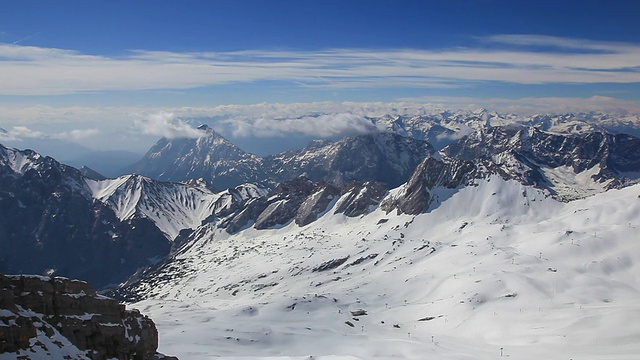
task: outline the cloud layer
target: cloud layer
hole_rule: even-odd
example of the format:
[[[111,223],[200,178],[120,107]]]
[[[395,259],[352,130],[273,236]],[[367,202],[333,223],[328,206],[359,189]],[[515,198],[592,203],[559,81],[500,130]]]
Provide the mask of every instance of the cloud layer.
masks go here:
[[[501,82],[522,84],[593,83],[640,83],[640,44],[615,43],[532,35],[497,35],[479,39],[478,47],[437,50],[412,49],[378,50],[337,49],[313,51],[266,51],[258,50],[220,53],[194,52],[133,51],[121,57],[86,54],[71,50],[23,46],[16,44],[0,44],[0,95],[45,95],[117,90],[129,91],[157,89],[186,89],[225,84],[267,81],[285,82],[292,86],[334,89],[392,88],[397,87],[460,87],[479,82]]]
[[[48,134],[41,131],[33,130],[26,126],[13,126],[8,129],[0,129],[0,141],[21,141],[25,139],[49,139],[68,140],[77,141],[92,137],[100,133],[99,129],[76,129]]]
[[[295,135],[313,136],[323,138],[338,136],[365,134],[379,131],[370,121],[361,116],[347,113],[313,116],[307,116],[299,118],[288,118],[282,119],[266,118],[252,119],[248,118],[238,119],[230,119],[222,121],[217,125],[223,129],[222,132],[229,132],[235,137],[284,137]]]
[[[140,133],[146,135],[150,135],[167,138],[195,138],[203,136],[204,133],[194,128],[189,124],[175,116],[175,114],[168,112],[160,111],[160,112],[148,114],[137,114],[131,130],[136,133]]]
[[[341,135],[367,133],[376,130],[364,117],[374,117],[386,114],[411,116],[436,114],[444,110],[475,110],[482,107],[489,110],[526,116],[535,114],[601,111],[616,115],[640,114],[640,101],[625,100],[604,96],[596,96],[588,98],[530,97],[516,99],[430,96],[426,97],[399,99],[395,102],[348,102],[264,103],[248,105],[229,105],[193,107],[69,107],[4,105],[0,104],[0,126],[7,130],[0,133],[0,142],[23,139],[52,138],[72,140],[92,149],[121,149],[144,153],[160,137],[196,137],[202,134],[192,126],[200,122],[208,123],[225,136],[239,138],[303,136],[316,137],[332,137]]]

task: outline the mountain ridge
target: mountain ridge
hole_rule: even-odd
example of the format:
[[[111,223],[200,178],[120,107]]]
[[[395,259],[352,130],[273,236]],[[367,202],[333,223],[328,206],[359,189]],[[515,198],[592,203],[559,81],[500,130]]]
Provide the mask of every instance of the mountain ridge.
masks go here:
[[[23,151],[2,147],[0,175],[5,191],[0,201],[5,209],[0,237],[5,256],[1,262],[9,269],[55,274],[68,268],[85,268],[86,274],[71,272],[67,275],[94,281],[99,287],[122,281],[139,269],[151,266],[202,234],[201,229],[215,228],[233,234],[249,229],[273,229],[294,223],[303,228],[325,215],[365,216],[379,208],[388,213],[415,215],[431,211],[466,186],[474,186],[478,181],[495,175],[540,189],[556,199],[567,201],[630,185],[640,180],[640,140],[627,135],[594,132],[564,135],[552,134],[535,128],[510,125],[482,127],[436,152],[427,143],[388,133],[349,138],[336,142],[316,142],[301,152],[292,152],[287,162],[278,159],[283,179],[297,175],[270,188],[255,184],[239,185],[221,192],[213,192],[205,180],[191,180],[185,183],[156,181],[140,175],[128,175],[113,179],[95,180],[84,177],[79,171],[31,151]],[[89,263],[102,251],[110,255],[100,260],[112,263],[113,271],[101,274],[96,266],[73,265],[73,256],[58,256],[59,263],[53,264],[47,259],[45,249],[67,243],[84,250],[82,264]],[[369,181],[373,177],[388,179],[386,183]],[[140,249],[123,256],[119,254],[135,248]],[[228,145],[216,136],[218,143]],[[30,256],[26,263],[19,260]]]

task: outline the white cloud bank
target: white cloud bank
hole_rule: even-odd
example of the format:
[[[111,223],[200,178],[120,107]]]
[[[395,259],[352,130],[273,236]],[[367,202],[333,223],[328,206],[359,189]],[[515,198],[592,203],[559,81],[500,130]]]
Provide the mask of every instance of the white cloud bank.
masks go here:
[[[640,114],[640,101],[625,100],[604,96],[594,96],[589,98],[533,97],[515,99],[429,96],[425,97],[400,99],[394,102],[338,102],[282,103],[263,103],[247,105],[228,105],[193,107],[69,107],[5,105],[0,104],[0,127],[6,129],[5,133],[0,132],[0,142],[34,138],[62,138],[76,142],[90,148],[106,150],[120,149],[144,153],[160,137],[197,137],[203,134],[192,126],[201,121],[209,124],[225,136],[238,138],[303,136],[322,137],[367,133],[375,130],[365,116],[375,117],[387,114],[398,115],[431,115],[446,110],[475,110],[481,107],[493,111],[523,115],[591,112],[606,112],[614,115]]]
[[[292,85],[333,89],[349,88],[353,89],[407,87],[460,87],[470,83],[490,81],[524,84],[579,83],[585,84],[604,83],[640,83],[640,43],[613,43],[532,35],[497,35],[482,38],[478,47],[441,50],[402,49],[390,50],[365,50],[341,49],[310,51],[245,51],[221,53],[195,52],[183,53],[139,50],[120,57],[86,54],[71,50],[25,46],[14,44],[0,44],[0,95],[45,95],[117,90],[130,91],[156,89],[186,89],[230,83],[268,81],[288,82]],[[531,49],[542,45],[552,48],[544,51]],[[494,47],[481,47],[486,42],[500,46]]]
[[[229,131],[234,137],[284,137],[294,135],[314,136],[324,138],[339,136],[363,134],[379,131],[370,121],[361,116],[347,113],[341,113],[339,114],[313,116],[307,116],[299,118],[287,118],[283,119],[265,118],[253,119],[249,118],[237,119],[230,119],[222,121],[219,124],[223,132]]]
[[[146,114],[138,114],[133,124],[133,132],[167,138],[195,138],[203,136],[204,133],[194,128],[189,124],[182,120],[176,117],[174,113],[161,111],[156,113]]]
[[[92,137],[100,133],[99,129],[74,129],[67,131],[59,132],[48,134],[41,131],[33,130],[26,126],[13,126],[7,129],[1,129],[5,131],[0,131],[0,141],[21,141],[25,139],[49,139],[68,140],[77,141]]]
[[[506,98],[489,98],[485,99],[466,97],[425,96],[427,97],[405,98],[401,100],[410,103],[427,103],[434,107],[442,109],[462,109],[471,110],[481,107],[500,112],[521,115],[548,114],[578,113],[591,112],[606,112],[615,115],[624,115],[629,113],[640,114],[640,101],[620,99],[606,96],[594,96],[587,98],[563,97],[527,97],[514,99]]]

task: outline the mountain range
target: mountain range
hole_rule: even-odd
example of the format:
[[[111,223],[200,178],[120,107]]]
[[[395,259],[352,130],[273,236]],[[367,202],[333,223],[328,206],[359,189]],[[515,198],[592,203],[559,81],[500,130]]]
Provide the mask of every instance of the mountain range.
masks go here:
[[[326,141],[314,141],[304,148],[262,158],[245,152],[207,126],[203,125],[199,127],[203,136],[196,138],[162,139],[152,147],[139,163],[133,166],[133,172],[164,181],[180,181],[191,178],[202,178],[211,184],[215,189],[224,189],[248,182],[259,182],[272,187],[279,183],[301,175],[313,180],[323,180],[335,186],[341,186],[350,181],[379,181],[391,187],[397,186],[405,181],[420,161],[434,150],[427,142],[390,133],[381,133],[349,137],[336,142]]]
[[[354,329],[372,329],[372,341],[379,341],[398,329],[413,326],[423,345],[430,331],[444,336],[444,344],[459,346],[452,337],[456,328],[469,340],[481,321],[507,328],[507,319],[517,316],[516,308],[530,312],[549,296],[554,309],[572,303],[590,307],[580,321],[595,321],[602,330],[610,329],[597,307],[615,300],[622,311],[637,311],[632,300],[640,289],[627,275],[637,270],[633,230],[637,219],[637,193],[640,180],[640,138],[606,130],[608,122],[578,128],[556,118],[541,118],[535,125],[483,110],[470,119],[432,124],[419,119],[387,116],[375,119],[381,131],[332,141],[314,141],[305,148],[265,157],[246,153],[205,125],[201,137],[190,139],[161,139],[136,166],[136,174],[105,179],[89,169],[81,171],[30,151],[0,146],[0,272],[69,276],[84,279],[124,300],[146,306],[155,319],[165,319],[174,311],[185,318],[221,316],[215,343],[230,354],[238,354],[238,345],[246,345],[245,356],[264,352],[276,356],[282,338],[269,335],[287,331],[272,323],[281,316],[299,333],[298,324],[306,324],[311,336],[337,340]],[[521,333],[510,343],[504,332],[485,333],[477,347],[486,359],[490,348],[502,340],[510,345],[541,342],[561,350],[565,340],[554,342],[528,329],[510,326]],[[174,332],[164,352],[197,355],[199,350],[186,349],[181,342],[198,348],[200,325],[188,320],[187,330],[162,321],[157,326],[188,331],[189,338]],[[540,315],[540,322],[556,336],[565,334],[552,325],[564,312]],[[452,351],[407,344],[408,354],[430,351],[460,359]],[[613,334],[612,343],[640,334],[639,327]],[[561,290],[547,280],[536,280],[560,272]],[[536,358],[536,351],[525,345],[522,358]],[[238,326],[235,319],[255,318],[257,322]],[[583,329],[562,317],[561,327]],[[538,322],[529,317],[521,323],[534,328]],[[442,330],[422,326],[431,321],[437,322]],[[418,308],[421,318],[411,320],[409,314]],[[442,140],[437,151],[430,139]],[[375,354],[354,351],[365,359]],[[485,318],[504,311],[504,318]],[[582,251],[565,259],[574,247]],[[361,311],[377,314],[363,319]],[[296,335],[299,346],[309,342]],[[234,339],[237,345],[226,344],[224,338]],[[179,303],[165,307],[167,298]],[[569,354],[585,355],[574,347]],[[324,346],[311,347],[322,354]],[[457,286],[458,274],[466,277]],[[304,320],[305,312],[316,320]],[[617,282],[606,282],[609,275]]]

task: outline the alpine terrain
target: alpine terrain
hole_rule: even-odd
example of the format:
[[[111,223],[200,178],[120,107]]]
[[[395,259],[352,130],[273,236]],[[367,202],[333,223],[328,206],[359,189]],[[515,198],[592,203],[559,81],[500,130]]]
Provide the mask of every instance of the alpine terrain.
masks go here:
[[[301,149],[263,157],[246,153],[207,126],[201,126],[198,138],[161,139],[136,166],[136,174],[107,179],[88,168],[77,170],[29,150],[1,147],[0,272],[77,276],[154,318],[160,334],[159,351],[185,358],[378,359],[491,359],[502,357],[525,359],[630,359],[639,353],[640,287],[640,245],[636,234],[640,221],[640,139],[616,130],[618,122],[603,114],[526,117],[482,111],[472,112],[444,112],[428,115],[367,118],[378,131],[333,141],[318,140]]]

